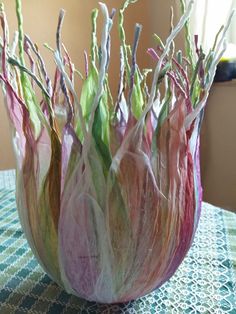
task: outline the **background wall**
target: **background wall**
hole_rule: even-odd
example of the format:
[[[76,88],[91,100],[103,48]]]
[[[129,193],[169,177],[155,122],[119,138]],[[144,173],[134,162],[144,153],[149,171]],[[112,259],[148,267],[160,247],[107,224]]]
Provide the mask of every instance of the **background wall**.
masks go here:
[[[83,51],[89,49],[91,27],[90,26],[90,13],[93,8],[98,6],[99,1],[93,0],[49,0],[22,0],[24,20],[24,30],[39,46],[40,50],[46,61],[51,74],[53,73],[54,64],[52,54],[45,49],[42,45],[46,42],[53,47],[55,47],[55,35],[58,15],[60,8],[66,9],[66,15],[63,28],[63,40],[76,66],[83,71],[84,66]],[[127,32],[127,41],[132,43],[134,26],[136,22],[141,23],[143,26],[138,56],[139,62],[144,68],[150,66],[151,59],[145,56],[146,49],[154,44],[152,40],[152,35],[155,31],[161,38],[165,39],[169,32],[170,10],[170,6],[175,4],[175,0],[140,0],[137,4],[131,5],[126,14],[125,20],[125,24]],[[14,162],[9,125],[6,113],[2,99],[2,94],[0,97],[0,169],[14,168]],[[112,50],[112,64],[110,69],[113,78],[112,87],[114,93],[117,89],[117,76],[119,72],[119,62],[115,62],[119,57],[119,45],[117,27],[115,22],[112,32],[113,37]],[[17,28],[17,24],[15,14],[15,0],[5,1],[5,9],[9,25],[11,37],[13,33]],[[122,4],[124,0],[104,0],[110,9],[115,5],[115,8],[119,8]],[[99,26],[103,18],[99,17]]]
[[[235,164],[236,158],[236,144],[235,140],[236,132],[236,122],[235,124],[236,110],[235,102],[236,96],[236,81],[220,83],[213,84],[208,100],[207,106],[205,111],[205,115],[202,127],[201,146],[201,157],[202,179],[204,190],[204,200],[213,204],[236,212],[236,168]]]

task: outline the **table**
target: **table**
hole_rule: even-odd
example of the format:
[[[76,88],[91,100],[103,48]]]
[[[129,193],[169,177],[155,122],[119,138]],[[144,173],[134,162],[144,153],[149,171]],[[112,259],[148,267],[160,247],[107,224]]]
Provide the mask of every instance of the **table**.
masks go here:
[[[78,313],[101,314],[137,314],[202,313],[225,313],[236,314],[236,214],[228,212],[205,203],[203,205],[202,214],[194,242],[187,256],[174,276],[158,290],[146,296],[135,301],[120,305],[101,305],[85,301],[68,294],[55,284],[43,271],[32,254],[20,226],[15,201],[15,171],[0,171],[0,314],[6,314],[14,313],[19,314],[24,313],[35,314],[44,313],[57,314],[64,313],[73,314]]]

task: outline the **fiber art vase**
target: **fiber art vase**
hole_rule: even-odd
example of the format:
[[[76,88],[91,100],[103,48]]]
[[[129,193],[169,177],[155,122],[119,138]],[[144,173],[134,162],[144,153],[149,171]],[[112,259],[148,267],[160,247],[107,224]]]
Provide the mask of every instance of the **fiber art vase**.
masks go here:
[[[217,64],[224,50],[224,39],[227,26],[218,34],[213,49],[207,54],[203,53],[196,36],[193,45],[188,28],[188,22],[193,0],[186,9],[182,0],[183,15],[176,26],[172,27],[170,34],[165,43],[155,36],[156,46],[147,50],[147,57],[156,60],[156,67],[150,71],[139,68],[136,57],[141,29],[141,25],[136,24],[133,43],[130,47],[126,42],[123,25],[125,8],[136,1],[126,0],[118,13],[118,23],[120,38],[120,75],[117,97],[111,96],[108,72],[112,40],[110,33],[114,21],[115,9],[110,14],[105,4],[100,3],[100,10],[104,19],[100,43],[97,42],[96,31],[97,8],[92,13],[92,33],[91,52],[85,54],[85,70],[82,74],[76,69],[65,47],[61,42],[61,30],[64,12],[60,12],[56,37],[56,49],[46,46],[52,53],[56,66],[54,80],[50,78],[38,48],[23,31],[23,20],[21,14],[21,2],[16,0],[16,5],[19,28],[12,43],[9,43],[6,18],[2,5],[0,15],[3,34],[1,45],[1,79],[7,110],[11,124],[17,164],[16,191],[17,206],[22,227],[29,244],[37,260],[48,275],[68,292],[85,299],[103,303],[126,302],[147,294],[159,287],[173,275],[190,248],[198,223],[201,210],[202,193],[199,163],[199,135],[204,108]],[[184,27],[186,35],[186,52],[175,51],[174,39]],[[153,77],[151,87],[146,82],[147,76]],[[75,85],[76,76],[81,80]]]

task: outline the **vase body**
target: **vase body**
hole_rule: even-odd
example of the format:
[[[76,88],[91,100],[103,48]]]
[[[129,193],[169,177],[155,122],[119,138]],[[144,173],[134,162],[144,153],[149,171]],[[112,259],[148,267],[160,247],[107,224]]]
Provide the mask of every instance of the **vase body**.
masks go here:
[[[21,136],[17,135],[14,141],[17,161],[17,206],[23,229],[34,254],[50,277],[69,292],[88,300],[104,303],[124,302],[138,298],[156,289],[172,276],[182,261],[191,245],[200,216],[202,196],[199,167],[199,129],[198,118],[187,132],[184,125],[185,104],[181,101],[156,132],[150,132],[149,137],[135,134],[124,142],[114,156],[108,171],[104,171],[104,166],[97,150],[91,146],[85,158],[81,147],[72,129],[64,127],[62,142],[56,142],[53,133],[49,136],[46,130],[42,131],[37,141],[33,140],[32,132],[29,127]],[[156,146],[155,154],[152,154],[151,144]],[[133,145],[138,142],[142,144]]]

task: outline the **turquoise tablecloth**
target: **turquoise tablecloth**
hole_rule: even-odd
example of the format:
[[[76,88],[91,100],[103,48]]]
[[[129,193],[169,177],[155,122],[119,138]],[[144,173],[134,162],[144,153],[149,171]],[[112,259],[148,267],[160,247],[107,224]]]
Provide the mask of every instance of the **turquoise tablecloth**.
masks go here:
[[[203,208],[199,226],[194,243],[183,263],[172,279],[155,292],[140,299],[126,304],[109,306],[86,302],[68,294],[50,280],[48,276],[44,273],[32,254],[20,227],[15,202],[14,171],[0,172],[0,307],[0,314],[19,313],[35,314],[42,313],[66,313],[70,314],[77,313],[124,313],[131,314],[188,313],[227,313],[236,314],[236,215],[214,207],[208,204],[203,204]]]

